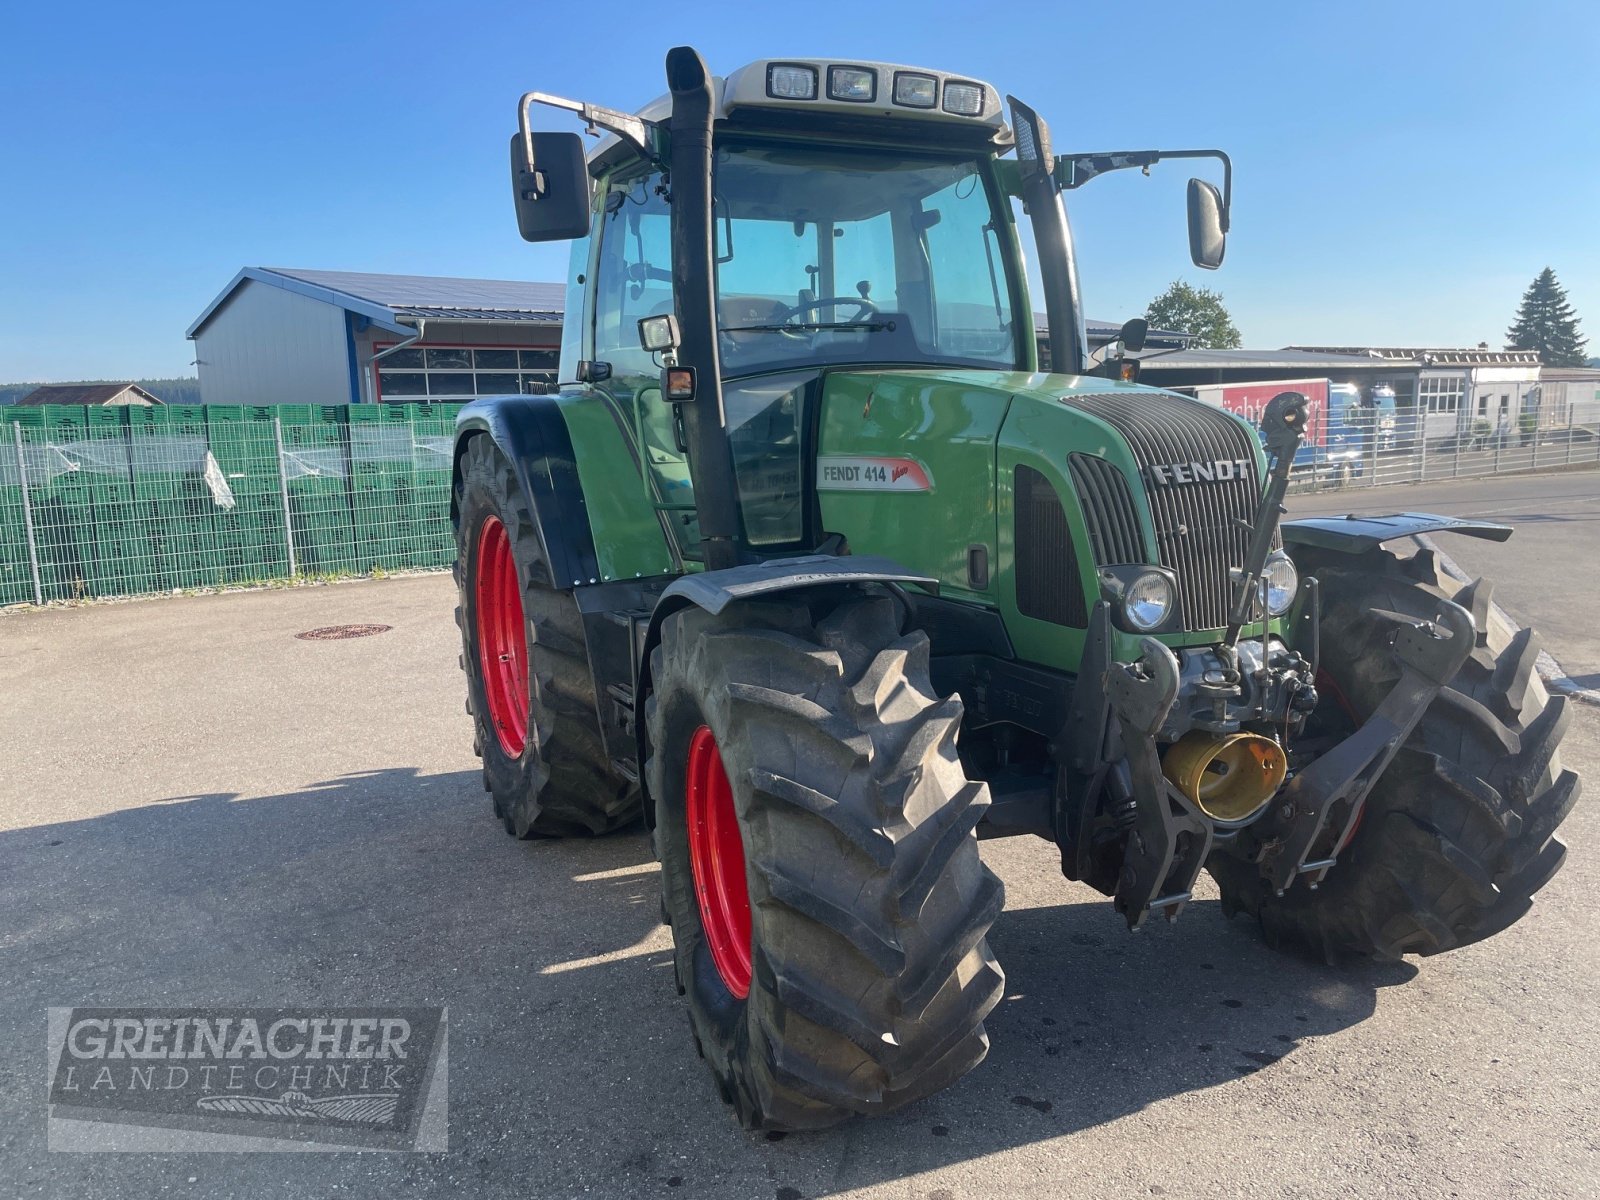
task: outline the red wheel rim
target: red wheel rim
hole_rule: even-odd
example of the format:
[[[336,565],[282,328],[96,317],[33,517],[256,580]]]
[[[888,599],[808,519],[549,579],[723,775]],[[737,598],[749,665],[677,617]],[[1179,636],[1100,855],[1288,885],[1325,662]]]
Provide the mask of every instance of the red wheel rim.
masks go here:
[[[744,851],[731,789],[714,736],[709,728],[701,725],[692,736],[687,765],[687,819],[691,866],[703,930],[715,966],[729,992],[741,1000],[748,995],[752,975],[751,958],[752,929]]]
[[[502,751],[511,758],[521,757],[528,735],[529,681],[524,615],[518,576],[506,528],[500,518],[490,515],[481,526],[476,559],[475,616],[479,656],[489,720],[493,726]]]

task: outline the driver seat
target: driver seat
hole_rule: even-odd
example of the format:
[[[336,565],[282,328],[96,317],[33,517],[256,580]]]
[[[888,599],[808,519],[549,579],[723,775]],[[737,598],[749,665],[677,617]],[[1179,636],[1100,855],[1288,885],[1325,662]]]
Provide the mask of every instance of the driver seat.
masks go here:
[[[790,307],[782,302],[766,297],[742,295],[722,296],[718,302],[718,320],[725,336],[738,341],[746,340],[755,335],[730,332],[732,327],[744,325],[769,325],[778,323]]]

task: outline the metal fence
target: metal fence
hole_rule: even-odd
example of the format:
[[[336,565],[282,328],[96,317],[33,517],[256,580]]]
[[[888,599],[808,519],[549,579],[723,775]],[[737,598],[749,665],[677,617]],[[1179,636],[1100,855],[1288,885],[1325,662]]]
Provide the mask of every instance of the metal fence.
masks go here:
[[[1463,413],[1432,413],[1409,409],[1385,412],[1364,407],[1325,431],[1323,445],[1303,447],[1290,483],[1293,491],[1363,488],[1400,483],[1422,483],[1485,475],[1520,473],[1600,464],[1600,399],[1542,404],[1539,409],[1496,420]]]
[[[11,407],[0,414],[0,605],[131,595],[450,565],[455,552],[448,511],[455,405],[284,406]],[[1325,432],[1323,446],[1305,450],[1291,486],[1297,491],[1351,488],[1600,464],[1600,399],[1555,403],[1548,396],[1537,412],[1500,422],[1423,413],[1362,410]]]
[[[449,565],[455,554],[448,510],[455,405],[284,406],[18,407],[0,413],[0,604],[134,595],[307,577],[326,577]]]

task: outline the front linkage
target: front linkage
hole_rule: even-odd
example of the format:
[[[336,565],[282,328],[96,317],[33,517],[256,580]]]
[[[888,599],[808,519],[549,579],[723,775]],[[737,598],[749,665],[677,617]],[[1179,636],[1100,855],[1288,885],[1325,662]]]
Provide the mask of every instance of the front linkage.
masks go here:
[[[1190,722],[1174,719],[1180,696],[1217,719],[1193,718],[1194,728],[1238,728],[1242,721],[1297,723],[1315,706],[1319,601],[1315,579],[1307,580],[1289,622],[1296,649],[1274,652],[1263,632],[1259,650],[1238,644],[1241,629],[1253,619],[1263,567],[1277,534],[1290,471],[1305,425],[1306,397],[1286,392],[1269,404],[1261,425],[1274,465],[1255,519],[1246,563],[1234,573],[1235,594],[1224,642],[1208,651],[1186,652],[1187,663],[1155,638],[1142,638],[1138,661],[1112,662],[1110,612],[1103,602],[1092,613],[1082,672],[1062,744],[1068,760],[1057,802],[1068,875],[1102,886],[1134,930],[1154,912],[1173,921],[1192,897],[1194,883],[1219,840],[1228,840],[1227,853],[1256,864],[1267,885],[1279,896],[1301,877],[1314,890],[1333,866],[1359,820],[1365,799],[1439,692],[1457,673],[1474,646],[1475,620],[1463,607],[1441,597],[1433,621],[1379,609],[1376,615],[1397,625],[1392,647],[1401,677],[1360,728],[1291,776],[1250,823],[1214,820],[1164,773],[1158,745]],[[1093,821],[1098,812],[1127,840],[1114,873],[1096,861]]]

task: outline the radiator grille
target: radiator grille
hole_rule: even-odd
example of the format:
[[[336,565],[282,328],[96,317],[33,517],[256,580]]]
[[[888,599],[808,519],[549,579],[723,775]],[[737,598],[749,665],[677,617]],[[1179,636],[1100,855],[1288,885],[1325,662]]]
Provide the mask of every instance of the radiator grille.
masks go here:
[[[1086,524],[1096,564],[1139,563],[1148,559],[1135,503],[1125,476],[1119,469],[1105,459],[1085,454],[1072,454],[1067,462]]]
[[[1256,443],[1250,431],[1221,410],[1193,401],[1149,391],[1071,396],[1065,402],[1109,423],[1125,438],[1140,466],[1152,511],[1159,563],[1176,571],[1185,626],[1192,631],[1225,627],[1230,591],[1229,570],[1243,563],[1250,540],[1249,524],[1259,501],[1261,482],[1255,461]],[[1230,470],[1231,478],[1175,483],[1169,470],[1164,483],[1151,468],[1190,463],[1232,462],[1246,460],[1248,471]]]
[[[1018,609],[1023,615],[1065,626],[1087,628],[1085,590],[1062,502],[1047,478],[1037,470],[1018,465],[1014,475],[1015,519],[1015,572]]]

